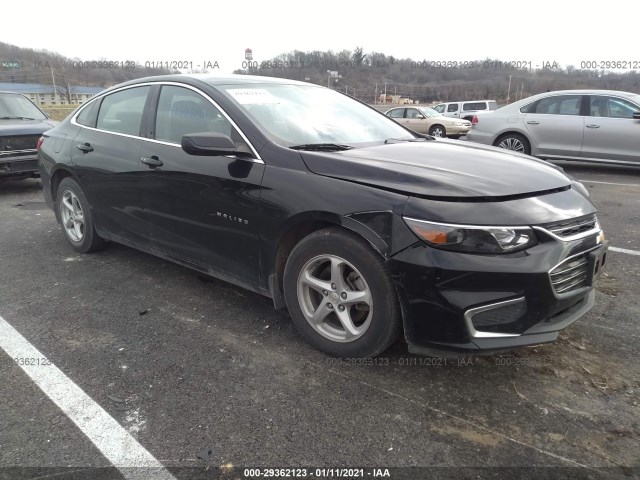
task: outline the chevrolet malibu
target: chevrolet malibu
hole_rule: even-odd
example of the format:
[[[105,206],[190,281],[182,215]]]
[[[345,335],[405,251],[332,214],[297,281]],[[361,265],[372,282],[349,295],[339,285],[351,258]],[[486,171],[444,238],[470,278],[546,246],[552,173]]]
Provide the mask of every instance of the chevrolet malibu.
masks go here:
[[[376,356],[403,334],[410,351],[423,354],[490,351],[554,341],[560,331],[588,312],[594,303],[594,283],[606,260],[607,244],[583,187],[548,163],[496,148],[448,141],[414,133],[373,109],[333,90],[291,80],[245,76],[177,75],[137,79],[109,89],[82,106],[39,140],[39,162],[45,198],[54,211],[71,248],[86,254],[104,247],[108,241],[121,243],[227,281],[271,298],[276,308],[287,308],[301,335],[315,347],[338,358]]]

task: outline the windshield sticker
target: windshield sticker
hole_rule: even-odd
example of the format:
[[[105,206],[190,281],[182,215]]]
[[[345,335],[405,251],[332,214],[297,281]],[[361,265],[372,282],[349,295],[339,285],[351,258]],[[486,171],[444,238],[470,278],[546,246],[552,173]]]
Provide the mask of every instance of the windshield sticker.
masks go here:
[[[230,89],[228,91],[239,104],[272,104],[279,103],[279,99],[266,90],[264,89],[242,88],[244,89]]]

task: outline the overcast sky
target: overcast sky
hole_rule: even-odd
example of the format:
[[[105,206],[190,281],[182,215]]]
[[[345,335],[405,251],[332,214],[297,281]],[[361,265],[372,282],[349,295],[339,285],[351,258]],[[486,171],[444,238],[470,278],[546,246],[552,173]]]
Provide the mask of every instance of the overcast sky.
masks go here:
[[[519,1],[483,0],[384,2],[353,2],[346,0],[292,1],[201,1],[185,0],[152,4],[118,0],[96,3],[72,0],[26,5],[14,0],[3,1],[0,40],[20,46],[55,51],[67,56],[85,59],[134,60],[139,62],[185,60],[198,65],[205,61],[218,62],[221,73],[241,68],[245,48],[252,48],[255,60],[261,61],[292,50],[352,50],[357,46],[363,47],[365,52],[376,51],[402,58],[460,61],[493,58],[531,62],[534,66],[546,61],[579,66],[581,61],[620,60],[640,62],[640,55],[637,22],[625,19],[637,18],[640,7],[633,1],[620,8],[615,2],[594,7],[585,2],[554,0]]]

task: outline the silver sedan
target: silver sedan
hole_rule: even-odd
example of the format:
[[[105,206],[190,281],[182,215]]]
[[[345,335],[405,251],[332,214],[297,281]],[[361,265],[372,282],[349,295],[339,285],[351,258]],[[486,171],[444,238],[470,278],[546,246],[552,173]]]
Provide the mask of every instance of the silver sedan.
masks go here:
[[[638,165],[640,161],[640,95],[626,92],[599,90],[566,90],[540,94],[512,103],[489,114],[476,116],[466,140],[500,147],[547,159],[562,159]]]

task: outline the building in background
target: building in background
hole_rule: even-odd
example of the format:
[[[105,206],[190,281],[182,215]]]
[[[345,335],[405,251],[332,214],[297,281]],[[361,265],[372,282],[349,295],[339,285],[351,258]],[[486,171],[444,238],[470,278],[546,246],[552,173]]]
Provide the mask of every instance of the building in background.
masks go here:
[[[53,85],[26,83],[4,83],[0,82],[0,91],[6,91],[20,93],[31,99],[36,105],[41,106],[75,105],[82,104],[105,89],[101,87],[78,86],[58,87],[54,90]],[[69,87],[69,92],[66,91]]]

